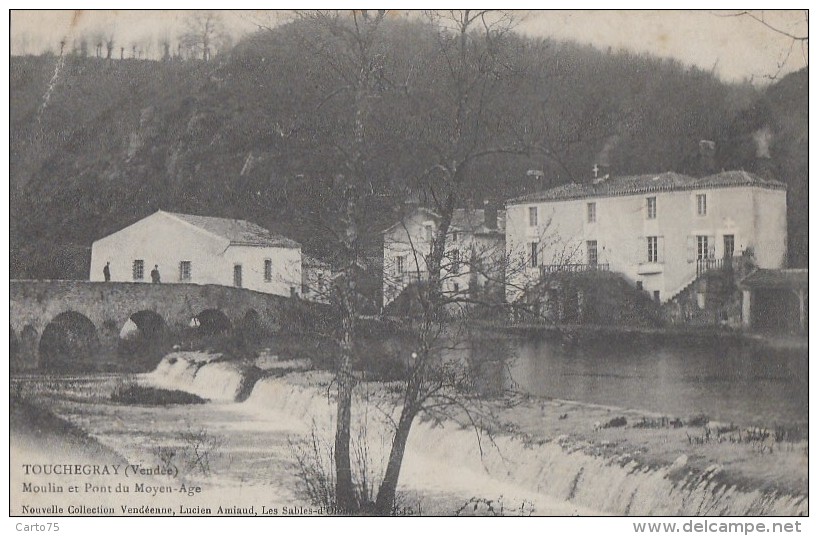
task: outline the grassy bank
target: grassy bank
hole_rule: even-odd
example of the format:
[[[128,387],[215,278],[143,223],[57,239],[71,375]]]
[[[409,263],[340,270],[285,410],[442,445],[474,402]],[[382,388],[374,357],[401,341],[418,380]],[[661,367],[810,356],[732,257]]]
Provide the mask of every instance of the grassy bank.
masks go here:
[[[40,458],[47,459],[55,455],[74,460],[95,460],[113,463],[125,463],[124,458],[89,435],[87,431],[53,413],[44,402],[38,402],[13,393],[9,400],[9,426],[11,451],[24,454],[27,461]]]

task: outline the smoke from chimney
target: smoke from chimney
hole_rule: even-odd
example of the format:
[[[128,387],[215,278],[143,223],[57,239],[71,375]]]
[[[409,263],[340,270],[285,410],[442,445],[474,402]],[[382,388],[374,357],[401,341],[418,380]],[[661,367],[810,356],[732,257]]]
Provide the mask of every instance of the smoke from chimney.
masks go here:
[[[604,146],[597,155],[595,162],[598,165],[605,168],[609,168],[611,165],[611,153],[621,140],[621,135],[615,134],[606,139]]]

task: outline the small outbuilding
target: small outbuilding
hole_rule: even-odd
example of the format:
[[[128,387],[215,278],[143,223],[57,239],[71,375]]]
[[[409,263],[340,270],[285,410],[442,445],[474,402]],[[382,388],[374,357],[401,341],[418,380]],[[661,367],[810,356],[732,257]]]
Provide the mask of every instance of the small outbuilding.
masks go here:
[[[745,328],[760,331],[780,333],[806,333],[808,322],[808,269],[758,269],[751,273],[739,283],[742,293],[742,323]]]

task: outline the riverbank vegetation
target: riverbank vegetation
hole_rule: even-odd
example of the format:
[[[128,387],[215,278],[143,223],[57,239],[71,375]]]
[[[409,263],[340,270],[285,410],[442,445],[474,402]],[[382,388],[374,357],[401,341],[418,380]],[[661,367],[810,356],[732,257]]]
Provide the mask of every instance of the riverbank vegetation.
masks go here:
[[[158,405],[162,406],[174,404],[204,404],[206,400],[196,395],[178,390],[170,390],[141,385],[134,382],[121,382],[114,389],[110,396],[110,400],[115,403],[130,405]]]

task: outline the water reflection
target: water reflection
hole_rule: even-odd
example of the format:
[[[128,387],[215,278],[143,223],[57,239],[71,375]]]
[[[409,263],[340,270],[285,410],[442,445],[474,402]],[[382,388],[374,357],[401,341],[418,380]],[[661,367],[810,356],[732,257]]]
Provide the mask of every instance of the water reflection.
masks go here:
[[[526,337],[509,340],[483,339],[471,343],[467,358],[480,379],[478,384],[482,392],[493,395],[504,389],[512,389],[531,394],[648,411],[683,417],[703,412],[715,420],[745,424],[806,424],[808,415],[808,376],[807,351],[775,350],[737,341],[716,340],[685,344],[644,340],[612,340],[608,338],[567,343],[554,338]]]

